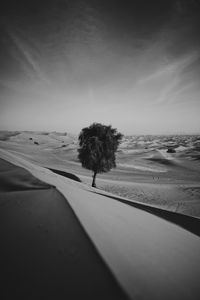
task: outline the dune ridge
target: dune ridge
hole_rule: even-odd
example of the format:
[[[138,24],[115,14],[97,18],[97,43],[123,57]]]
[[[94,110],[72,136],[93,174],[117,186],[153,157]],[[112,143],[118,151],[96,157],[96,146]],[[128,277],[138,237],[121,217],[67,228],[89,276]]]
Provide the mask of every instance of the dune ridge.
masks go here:
[[[23,168],[14,165],[4,160],[0,159],[0,212],[1,224],[0,231],[1,241],[0,256],[3,260],[1,264],[1,299],[84,299],[128,299],[125,293],[120,287],[99,254],[65,198],[52,186],[39,180]]]

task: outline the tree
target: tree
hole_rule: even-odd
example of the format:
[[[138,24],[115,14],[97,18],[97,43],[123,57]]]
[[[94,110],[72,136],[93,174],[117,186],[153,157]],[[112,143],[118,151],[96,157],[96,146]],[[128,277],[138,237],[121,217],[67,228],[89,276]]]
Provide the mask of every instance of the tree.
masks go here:
[[[94,172],[93,176],[92,187],[97,187],[95,182],[97,173],[109,172],[112,168],[116,167],[116,159],[115,154],[121,140],[123,136],[122,134],[117,132],[117,129],[115,129],[110,126],[103,125],[99,123],[94,123],[87,127],[82,129],[79,136],[79,144],[80,148],[78,150],[78,157],[83,167],[90,170]]]

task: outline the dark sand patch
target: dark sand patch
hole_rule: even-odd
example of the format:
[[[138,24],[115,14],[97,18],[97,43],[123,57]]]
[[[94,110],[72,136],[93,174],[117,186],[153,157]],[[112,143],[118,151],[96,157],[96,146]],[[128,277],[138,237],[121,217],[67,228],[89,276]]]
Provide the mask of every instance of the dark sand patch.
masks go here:
[[[10,137],[15,136],[20,134],[20,132],[18,131],[0,131],[0,140],[5,141],[9,140]]]
[[[43,182],[33,176],[26,170],[16,166],[4,160],[0,159],[0,167],[1,165],[0,174],[0,192],[14,192],[18,191],[46,189],[52,188],[53,187],[48,184]]]
[[[50,168],[48,169],[55,173],[59,175],[63,176],[76,181],[79,182],[81,182],[80,178],[77,176],[71,173],[64,171]]]
[[[38,180],[25,170],[0,159],[1,169],[1,176],[6,178],[6,184],[1,185],[0,200],[0,216],[1,224],[0,228],[1,244],[0,250],[1,266],[1,299],[71,299],[69,300],[78,299],[127,299],[127,298],[96,250],[67,201],[56,189]],[[26,178],[25,189],[23,189],[23,185]],[[11,185],[11,188],[9,192],[9,180]],[[40,188],[43,183],[43,189]]]
[[[159,158],[153,157],[155,158],[144,158],[149,161],[150,161],[164,165],[169,166],[175,166],[176,164],[171,160],[163,158]]]

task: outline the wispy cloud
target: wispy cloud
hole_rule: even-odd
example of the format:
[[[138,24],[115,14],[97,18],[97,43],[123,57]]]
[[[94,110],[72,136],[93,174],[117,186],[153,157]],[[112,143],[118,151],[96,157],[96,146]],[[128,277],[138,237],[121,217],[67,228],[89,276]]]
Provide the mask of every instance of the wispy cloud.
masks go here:
[[[163,67],[158,69],[154,72],[138,81],[138,84],[144,86],[147,84],[152,84],[160,80],[164,84],[156,100],[151,103],[154,105],[169,102],[175,101],[177,96],[191,86],[191,82],[185,82],[185,76],[187,72],[187,69],[199,59],[200,55],[198,52],[194,52],[185,56],[168,64]]]
[[[197,60],[200,56],[199,52],[196,52],[196,51],[192,53],[181,58],[182,59],[177,60],[165,65],[165,66],[158,69],[150,74],[146,76],[145,76],[138,81],[139,84],[144,84],[157,79],[163,76],[170,75],[180,75],[180,74],[184,69]]]
[[[21,64],[24,65],[25,63],[25,68],[27,72],[31,75],[35,75],[39,80],[46,84],[50,84],[50,82],[46,75],[44,73],[37,61],[33,58],[33,56],[28,48],[25,41],[18,36],[20,35],[16,33],[16,29],[14,30],[7,26],[6,29],[6,31],[8,35],[19,52],[22,56],[22,58],[17,58],[21,60]]]

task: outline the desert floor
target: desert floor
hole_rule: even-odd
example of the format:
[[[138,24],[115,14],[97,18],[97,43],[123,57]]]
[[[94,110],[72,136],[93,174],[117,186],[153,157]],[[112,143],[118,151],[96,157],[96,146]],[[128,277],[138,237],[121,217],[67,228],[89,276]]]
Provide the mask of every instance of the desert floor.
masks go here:
[[[168,205],[166,210],[162,200],[166,193],[174,197],[173,191],[177,191],[176,197],[180,197],[186,193],[183,189],[178,192],[179,186],[199,188],[198,175],[198,166],[189,163],[190,172],[182,172],[182,176],[171,178],[169,171],[161,172],[162,167],[157,165],[160,174],[159,178],[149,178],[153,171],[130,170],[121,166],[117,169],[107,174],[100,176],[97,182],[98,186],[102,185],[102,189],[95,189],[90,187],[89,183],[91,174],[81,168],[75,157],[75,146],[71,140],[69,151],[63,151],[62,147],[57,148],[62,142],[59,136],[55,143],[55,135],[50,138],[34,134],[27,133],[16,137],[17,141],[9,140],[1,142],[0,158],[1,168],[0,194],[1,214],[1,245],[0,256],[2,260],[1,266],[3,299],[19,298],[24,299],[141,299],[198,299],[200,290],[199,282],[200,272],[200,262],[199,258],[200,244],[200,219],[186,215],[171,211],[175,208]],[[145,196],[133,200],[111,194],[103,190],[107,187],[120,186],[131,186],[132,190],[141,188],[135,195],[143,190],[153,198],[156,188],[159,195],[156,205],[146,201],[148,205],[144,204]],[[181,174],[179,170],[183,166],[175,166],[174,173]],[[69,179],[75,175],[83,181]],[[59,170],[63,170],[65,176],[58,175]],[[38,144],[34,144],[30,138],[37,139]],[[51,171],[47,168],[56,169],[56,173]],[[148,168],[153,168],[155,164],[150,164]],[[163,192],[159,191],[160,185]]]
[[[195,160],[190,157],[194,151],[192,147],[174,154],[168,154],[166,151],[155,148],[139,148],[139,150],[129,150],[126,145],[122,145],[122,147],[117,154],[117,168],[107,173],[97,175],[97,187],[104,190],[132,200],[152,205],[176,212],[193,216],[200,217],[200,162],[197,158]],[[92,177],[92,172],[82,168],[77,158],[77,140],[72,136],[53,133],[47,134],[40,134],[33,132],[24,132],[16,135],[4,139],[4,141],[0,141],[0,148],[8,150],[37,164],[45,167],[66,172],[66,176],[73,174],[80,178],[82,182],[91,185]]]

